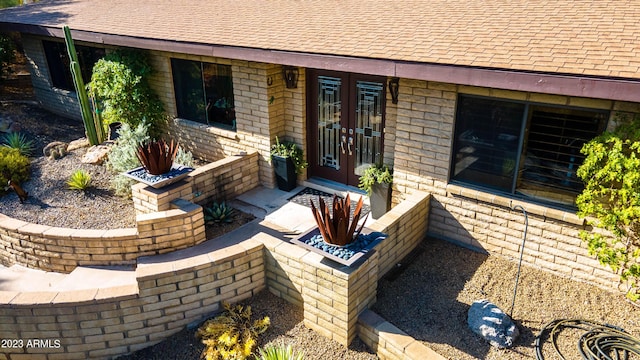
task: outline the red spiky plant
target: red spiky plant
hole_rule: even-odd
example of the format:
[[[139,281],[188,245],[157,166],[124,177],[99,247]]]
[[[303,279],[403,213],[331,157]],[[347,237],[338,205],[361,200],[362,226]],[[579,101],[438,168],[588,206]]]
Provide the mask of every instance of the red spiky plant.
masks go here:
[[[147,172],[152,175],[158,175],[166,173],[170,171],[173,164],[173,162],[178,150],[178,144],[171,140],[171,143],[168,143],[163,139],[155,141],[152,141],[145,144],[140,144],[137,149],[136,154],[142,165]]]
[[[323,199],[319,196],[319,210],[311,201],[311,208],[320,232],[323,237],[324,241],[332,245],[343,246],[347,245],[354,241],[360,233],[363,227],[367,216],[358,229],[358,222],[360,218],[363,205],[363,201],[362,196],[358,201],[354,210],[353,220],[350,215],[351,205],[349,194],[343,199],[334,194],[332,205],[332,209],[333,217]]]

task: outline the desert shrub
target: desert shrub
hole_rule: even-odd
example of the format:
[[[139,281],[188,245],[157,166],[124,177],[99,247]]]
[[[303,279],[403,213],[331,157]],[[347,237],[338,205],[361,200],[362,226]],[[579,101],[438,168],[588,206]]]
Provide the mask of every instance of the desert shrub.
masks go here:
[[[279,345],[271,345],[259,350],[258,356],[258,360],[304,360],[304,353],[300,352],[295,352],[290,345],[285,346],[283,344]]]
[[[84,191],[90,186],[91,182],[91,177],[89,173],[84,170],[80,169],[73,172],[67,182],[67,184],[71,190],[79,190]]]
[[[186,151],[181,147],[180,146],[174,160],[174,164],[178,164],[183,165],[189,167],[193,167],[194,165],[194,159],[192,154],[190,151]]]
[[[130,196],[131,192],[131,187],[136,181],[119,174],[120,173],[139,167],[140,163],[136,155],[136,151],[139,144],[149,139],[149,137],[146,123],[142,122],[134,128],[124,122],[118,132],[119,136],[114,147],[109,152],[105,167],[117,175],[111,181],[111,186],[117,195],[124,196]]]
[[[146,53],[138,50],[128,49],[119,49],[108,54],[94,65],[91,81],[88,85],[89,95],[95,98],[101,111],[101,116],[106,124],[117,122],[127,123],[134,128],[145,121],[149,125],[149,131],[152,138],[159,138],[166,128],[166,116],[161,100],[149,85],[148,78],[153,69],[149,63]]]
[[[33,141],[28,139],[24,134],[16,132],[12,132],[4,135],[2,139],[3,144],[2,146],[11,148],[16,149],[23,155],[28,157],[31,156],[35,148]]]
[[[197,331],[196,336],[200,338],[205,346],[202,356],[207,360],[243,360],[252,355],[257,342],[258,336],[266,331],[270,324],[270,319],[266,317],[256,320],[251,319],[252,314],[250,306],[236,305],[234,306],[224,303],[225,312],[218,316],[205,322]]]
[[[609,267],[620,275],[620,279],[628,285],[627,297],[635,301],[640,300],[640,115],[636,115],[633,119],[622,117],[617,119],[622,125],[612,132],[607,132],[584,145],[581,152],[587,156],[576,173],[585,184],[584,190],[577,198],[578,216],[587,217],[590,224],[609,233],[604,236],[602,231],[581,231],[581,238],[588,243],[589,253],[596,256],[600,263]]]
[[[30,163],[28,158],[22,154],[16,149],[5,147],[0,147],[0,191],[3,191],[10,178],[14,182],[20,183],[29,179],[29,167]]]

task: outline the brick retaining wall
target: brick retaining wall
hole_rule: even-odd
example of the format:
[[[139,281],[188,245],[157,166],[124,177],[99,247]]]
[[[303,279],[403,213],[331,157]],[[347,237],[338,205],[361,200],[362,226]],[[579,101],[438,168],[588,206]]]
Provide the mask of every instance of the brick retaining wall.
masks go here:
[[[377,290],[377,283],[380,278],[424,239],[428,223],[429,203],[429,195],[420,191],[410,195],[402,202],[369,226],[372,230],[386,233],[390,235],[376,247],[374,253],[363,263],[355,268],[351,268],[323,260],[322,256],[308,251],[300,247],[264,234],[254,237],[263,243],[268,250],[266,264],[267,285],[271,292],[296,305],[303,306],[305,325],[323,335],[333,339],[344,345],[348,345],[357,334],[357,316],[375,302]]]
[[[245,155],[230,156],[197,168],[187,176],[184,180],[160,189],[155,189],[140,183],[132,186],[132,196],[136,212],[140,214],[168,210],[171,206],[171,202],[178,198],[193,201],[203,206],[212,200],[220,201],[234,199],[241,194],[258,186],[258,166],[259,156],[256,151]]]
[[[159,342],[180,331],[188,324],[202,320],[221,309],[221,301],[234,303],[251,297],[265,287],[263,247],[258,241],[246,240],[234,244],[220,243],[213,249],[194,257],[161,259],[157,258],[141,259],[136,271],[137,285],[59,292],[16,292],[0,291],[0,339],[21,339],[26,343],[30,339],[59,340],[59,348],[2,349],[1,359],[18,360],[22,359],[39,360],[108,358],[136,351]]]
[[[138,257],[164,253],[193,246],[205,240],[204,223],[202,208],[195,204],[182,200],[173,201],[174,208],[166,211],[136,216],[137,228],[115,229],[105,230],[64,228],[28,223],[0,214],[0,260],[3,265],[8,266],[18,264],[37,269],[67,273],[79,266],[104,265],[120,265],[135,264]]]

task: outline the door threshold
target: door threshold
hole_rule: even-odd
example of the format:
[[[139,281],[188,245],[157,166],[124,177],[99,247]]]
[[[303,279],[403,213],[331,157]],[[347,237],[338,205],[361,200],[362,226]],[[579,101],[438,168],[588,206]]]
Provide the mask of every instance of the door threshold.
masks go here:
[[[312,177],[302,182],[303,186],[311,188],[325,192],[331,194],[336,194],[344,198],[348,193],[352,200],[356,200],[362,197],[365,204],[369,205],[369,197],[367,196],[365,191],[353,186],[348,185],[344,184],[334,181],[316,177]]]

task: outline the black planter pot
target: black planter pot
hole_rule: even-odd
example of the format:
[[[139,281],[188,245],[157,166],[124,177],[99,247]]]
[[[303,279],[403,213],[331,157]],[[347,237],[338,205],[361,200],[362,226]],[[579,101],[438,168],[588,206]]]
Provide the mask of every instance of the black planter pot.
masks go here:
[[[391,204],[391,188],[389,183],[376,183],[371,187],[370,203],[371,211],[371,215],[373,219],[377,219],[384,215],[388,211],[390,210]]]
[[[285,191],[290,191],[294,189],[297,185],[297,177],[294,164],[291,158],[287,158],[275,155],[272,155],[272,163],[275,171],[277,184],[279,189]]]

